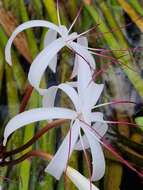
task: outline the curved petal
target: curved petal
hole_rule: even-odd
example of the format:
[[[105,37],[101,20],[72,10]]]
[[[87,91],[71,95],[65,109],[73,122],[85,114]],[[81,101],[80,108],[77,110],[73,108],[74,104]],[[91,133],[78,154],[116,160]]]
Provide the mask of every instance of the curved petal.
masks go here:
[[[97,102],[103,90],[104,86],[103,84],[97,84],[93,82],[91,82],[88,87],[87,90],[87,92],[85,98],[87,101],[86,100],[87,104],[88,105],[84,105],[91,108],[97,103]],[[92,93],[92,97],[91,95]]]
[[[96,136],[96,137],[100,139],[101,138],[104,136],[108,129],[108,125],[107,125],[106,121],[103,120],[103,113],[99,112],[92,112],[91,115],[91,119],[90,117],[91,122],[97,122],[95,123],[90,127],[94,130],[92,130],[93,132]],[[89,148],[89,143],[87,138],[85,134],[82,137],[82,139],[84,146],[85,149]],[[83,150],[83,148],[81,144],[80,140],[76,143],[75,148],[75,150]],[[95,134],[94,132],[95,130]],[[81,124],[82,126],[82,123]]]
[[[74,150],[83,150],[83,147],[84,145],[84,149],[88,149],[90,146],[86,136],[84,134],[82,137],[83,146],[82,147],[81,140],[79,140],[76,144],[74,148]]]
[[[101,121],[102,123],[103,119],[103,113],[101,112],[91,112],[90,117],[91,122],[94,122],[99,121],[100,122]]]
[[[77,60],[78,68],[78,90],[79,96],[83,105],[83,110],[86,112],[90,111],[93,106],[94,105],[95,105],[103,89],[103,84],[97,84],[92,81],[92,73],[91,69],[87,63],[83,58],[78,55],[75,56],[79,59]],[[88,45],[88,43],[87,38],[83,37],[78,39],[78,43],[77,46],[75,45],[77,49],[81,51],[80,48],[89,46]],[[82,51],[81,53],[77,52],[81,55],[89,62],[90,64],[90,62],[94,64],[94,69],[95,67],[95,63],[94,59],[91,54],[87,51],[85,54],[87,55],[85,57],[85,55],[83,56],[84,52]],[[93,94],[92,96],[90,95]]]
[[[79,190],[89,190],[90,188],[90,181],[82,175],[76,170],[70,167],[68,167],[67,170],[66,174],[75,185]],[[91,187],[92,190],[100,190],[92,184]]]
[[[77,88],[77,81],[73,81],[71,82],[66,82],[66,84],[67,84],[74,88]]]
[[[92,125],[92,129],[95,131],[95,135],[99,138],[102,138],[104,136],[108,129],[108,125],[107,125],[106,121],[104,121],[103,117],[103,113],[99,112],[95,112],[91,113],[91,121],[93,122],[97,122]]]
[[[83,90],[88,87],[89,83],[90,82],[92,78],[92,74],[90,66],[85,60],[89,61],[84,57],[86,59],[84,60],[81,56],[77,55],[76,55],[78,58],[79,69],[78,70],[78,80],[79,88],[83,88]],[[88,47],[88,41],[86,37],[81,37],[83,38],[79,38],[77,41],[78,45],[83,45],[87,47]],[[94,61],[94,66],[95,68],[95,63],[94,58],[92,62]],[[89,53],[88,57],[90,55]]]
[[[90,65],[90,66],[94,71],[95,69],[95,62],[93,57],[89,51],[83,46],[78,43],[72,42],[72,41],[67,45],[70,45],[68,46],[74,50],[74,51],[80,55],[82,55],[80,57],[88,64],[86,65]]]
[[[79,135],[79,130],[78,121],[75,121],[71,128],[71,134],[69,131],[68,133],[57,152],[45,170],[45,171],[49,173],[57,179],[59,180],[62,174],[65,170],[67,165],[68,160],[68,156],[70,156],[71,155],[74,148],[74,147]],[[70,145],[70,153],[69,150],[69,143]]]
[[[4,131],[4,143],[3,141],[4,147],[7,141],[7,138],[15,131],[20,128],[21,128],[26,125],[35,122],[50,119],[73,119],[77,116],[76,112],[73,111],[69,109],[55,107],[53,108],[42,108],[32,109],[19,114],[10,120],[6,126],[5,130]]]
[[[80,107],[79,102],[79,98],[77,93],[75,89],[69,85],[64,83],[62,84],[61,84],[57,87],[66,93],[71,100],[75,107],[78,112],[79,109],[79,105]]]
[[[108,129],[108,125],[106,123],[96,122],[95,125],[94,123],[92,127],[95,132],[95,134],[98,138],[102,138],[106,133]]]
[[[63,83],[57,86],[53,86],[47,89],[43,98],[43,103],[44,107],[49,107],[50,105],[50,107],[54,106],[55,99],[56,95],[58,89],[62,90],[65,94],[66,93],[74,105],[77,111],[79,108],[79,101],[77,93],[73,87],[72,87],[68,84]]]
[[[87,91],[87,89],[92,79],[92,74],[91,70],[89,66],[83,58],[78,55],[78,90],[79,96],[83,104],[88,100],[85,98]],[[82,45],[88,46],[88,43],[87,38],[83,37],[78,39],[78,43]]]
[[[72,79],[77,76],[78,70],[78,56],[76,54],[75,59],[73,67],[72,73],[70,77]]]
[[[105,161],[103,153],[101,146],[98,141],[96,136],[95,135],[95,134],[90,131],[84,123],[82,127],[82,128],[88,140],[90,146],[92,157],[92,169],[93,167],[92,174],[92,181],[97,181],[102,178],[105,172]]]
[[[48,46],[50,44],[55,40],[56,40],[57,36],[57,31],[49,29],[45,36],[44,43],[44,48]],[[49,66],[52,71],[55,72],[56,71],[57,61],[57,54],[50,62]]]
[[[50,87],[46,90],[44,95],[43,96],[42,103],[43,107],[54,107],[56,97],[57,91],[58,90],[57,86],[54,86]]]
[[[49,28],[58,32],[60,32],[58,26],[50,22],[41,20],[32,20],[34,21],[29,21],[22,24],[15,29],[8,41],[5,49],[5,53],[6,61],[11,65],[12,65],[11,54],[11,46],[15,38],[18,34],[19,33],[26,29],[34,27],[45,27]]]
[[[43,50],[40,53],[34,60],[30,68],[28,76],[29,81],[33,87],[35,87],[42,96],[46,90],[42,91],[44,90],[40,88],[40,82],[43,74],[47,67],[50,63],[50,62],[53,58],[60,50],[61,49],[65,46],[65,43],[61,37],[53,42]]]
[[[57,31],[50,29],[46,32],[46,34],[44,40],[44,48],[50,44],[55,40],[57,39]]]
[[[91,82],[92,76],[91,70],[87,62],[86,61],[85,62],[86,58],[81,54],[80,55],[82,55],[85,59],[84,61],[84,59],[80,56],[78,55],[80,54],[76,54],[75,59],[74,70],[76,67],[76,72],[74,71],[75,74],[78,74],[78,88],[79,96],[81,96],[82,97],[85,91],[85,89],[88,87],[90,80]],[[77,45],[83,45],[87,47],[88,46],[88,42],[86,37],[82,37],[77,40]],[[93,59],[92,62],[94,61]],[[95,68],[95,63],[94,66]]]

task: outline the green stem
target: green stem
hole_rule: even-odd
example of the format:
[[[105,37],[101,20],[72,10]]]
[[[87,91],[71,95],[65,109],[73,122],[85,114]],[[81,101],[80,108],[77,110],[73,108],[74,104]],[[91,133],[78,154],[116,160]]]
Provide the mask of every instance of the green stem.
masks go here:
[[[114,15],[113,15],[111,10],[109,8],[107,4],[104,0],[102,0],[99,4],[102,14],[103,12],[104,17],[107,21],[111,31],[112,29],[113,31],[113,33],[112,33],[115,37],[120,45],[121,46],[124,48],[128,48],[128,45],[126,40],[116,20],[114,17]]]
[[[51,154],[55,154],[56,138],[56,129],[53,129],[49,131],[49,132],[42,136],[42,137],[39,141],[39,145],[41,149],[42,150]],[[47,189],[47,186],[50,190],[54,190],[54,178],[50,175],[46,173],[46,174],[41,182],[42,183],[37,183],[37,185],[36,190]],[[42,88],[46,88],[46,84],[45,79],[43,79],[41,84]],[[42,121],[44,122],[40,122],[39,125],[40,128],[45,126],[45,125],[47,122]],[[41,108],[42,104],[42,99],[43,98],[39,97],[39,105]]]
[[[106,166],[106,171],[104,179],[104,190],[120,190],[120,188],[122,176],[123,171],[122,166],[121,164],[116,162],[110,161],[108,159]]]
[[[35,17],[39,19],[42,18],[43,18],[43,11],[42,7],[43,9],[42,5],[42,1],[37,0],[33,0],[32,3],[32,4],[34,11]]]
[[[1,47],[0,50],[0,94],[1,96],[2,84],[3,79],[4,67],[4,58],[3,53]]]
[[[38,51],[38,50],[35,37],[33,31],[29,29],[27,30],[26,31],[28,42],[30,49],[32,57],[33,58],[37,55]],[[28,21],[29,19],[29,18],[24,2],[24,0],[19,0],[19,9],[21,16],[20,14],[21,18],[21,21],[24,22]]]
[[[9,11],[13,11],[12,12],[18,19],[19,15],[19,10],[17,9],[18,3],[18,1],[16,0],[3,0],[3,2],[2,2],[5,9]]]
[[[56,6],[54,0],[49,0],[51,1],[47,0],[43,0],[44,5],[52,22],[54,22],[56,25],[58,23],[57,18],[57,13]]]
[[[138,1],[139,0],[128,0],[128,1],[137,12],[142,16],[143,16],[143,9],[141,5]]]
[[[23,88],[25,87],[26,83],[26,77],[22,67],[19,61],[15,52],[13,50],[12,53],[12,59],[13,65],[12,69],[15,80],[17,84],[18,89],[19,89],[21,93],[22,95],[24,90]],[[0,26],[0,43],[3,51],[4,53],[4,49],[6,45],[8,39],[2,28]]]
[[[1,47],[0,50],[0,97],[2,93],[2,84],[3,80],[1,79],[3,79],[4,69],[4,58],[3,53]],[[2,168],[0,171],[0,176],[5,176],[7,168],[5,167],[6,168]],[[2,185],[4,180],[5,179],[1,178],[0,183],[0,185]]]
[[[25,160],[25,161],[21,163],[20,168],[20,174],[23,186],[22,184],[22,187],[20,183],[19,189],[21,190],[25,190],[29,189],[30,175],[31,166],[31,162],[29,160]],[[35,124],[31,124],[27,126],[24,131],[24,135],[23,144],[24,144],[30,139],[34,136],[35,128]],[[33,91],[33,92],[29,101],[29,109],[33,109],[31,108],[36,107],[38,106],[39,96],[36,91]],[[21,153],[25,154],[28,151],[32,150],[32,146],[30,147]],[[36,165],[35,166],[36,168]]]
[[[8,109],[9,113],[9,117],[11,118],[17,114],[19,110],[19,101],[17,89],[15,81],[13,77],[13,74],[11,69],[8,64],[5,63],[6,81],[7,93]],[[18,131],[16,132],[15,132],[9,142],[8,147],[10,149],[16,146],[20,146],[22,138],[21,139],[22,133],[22,131]],[[9,173],[9,177],[13,179],[16,179],[18,176],[19,171],[19,167],[15,168],[12,168],[14,169],[10,172]],[[17,189],[17,184],[11,183],[13,184],[8,186],[10,187],[7,189],[12,190]],[[9,167],[7,171],[9,171],[12,169],[10,168]]]
[[[70,1],[68,2],[70,10],[69,13],[74,20],[75,15],[76,16],[78,8],[77,1],[75,0]]]

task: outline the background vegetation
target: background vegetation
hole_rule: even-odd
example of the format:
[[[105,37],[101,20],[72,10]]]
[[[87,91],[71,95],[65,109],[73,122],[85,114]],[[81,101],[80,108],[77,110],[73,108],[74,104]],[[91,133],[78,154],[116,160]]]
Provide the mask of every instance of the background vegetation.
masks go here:
[[[82,32],[96,25],[94,30],[86,35],[89,39],[90,47],[106,49],[110,51],[100,51],[105,56],[95,56],[97,66],[97,70],[103,71],[96,76],[96,80],[105,83],[104,97],[99,101],[106,102],[116,100],[124,100],[133,101],[137,103],[136,105],[123,104],[111,106],[108,106],[102,110],[105,113],[106,119],[117,120],[136,123],[140,126],[136,129],[128,125],[121,125],[121,124],[110,126],[109,131],[105,138],[115,146],[117,152],[134,165],[139,170],[143,170],[143,110],[142,106],[143,90],[143,55],[142,51],[143,13],[143,0],[94,0],[96,1],[86,0],[82,1],[78,0],[61,0],[59,3],[62,23],[69,27],[82,4],[83,6],[81,14],[74,27],[74,31]],[[13,62],[13,66],[11,69],[5,61],[4,50],[7,41],[12,32],[19,24],[32,19],[44,19],[52,22],[57,23],[56,8],[56,2],[52,0],[2,0],[0,2],[0,130],[1,139],[2,139],[4,127],[8,120],[24,109],[23,97],[30,96],[26,109],[37,107],[41,105],[41,99],[37,92],[32,90],[27,81],[27,75],[30,64],[39,51],[43,48],[43,41],[46,30],[39,28],[32,30],[27,30],[19,35],[15,40],[12,52]],[[43,171],[48,162],[36,158],[25,161],[13,167],[8,167],[0,168],[0,182],[2,189],[9,190],[42,190],[61,190],[65,189],[64,179],[57,182]],[[124,166],[121,162],[106,150],[104,150],[107,164],[105,177],[96,184],[102,190],[130,190],[135,186],[137,190],[143,189],[142,180],[135,173]],[[73,55],[65,47],[60,54],[58,63],[63,62],[58,66],[58,71],[56,75],[47,70],[45,77],[42,82],[43,86],[55,84],[66,81],[69,77],[72,69]],[[62,139],[65,135],[68,129],[66,125],[61,128],[52,130],[45,135],[35,144],[30,149],[40,149],[50,153],[54,154]],[[44,127],[44,122],[33,124],[24,130],[16,132],[9,141],[9,150],[16,148],[28,141],[40,127]],[[71,158],[70,163],[74,168],[78,168],[81,172],[88,176],[86,163],[82,153],[74,153]],[[66,97],[59,95],[63,98],[57,100],[57,104],[70,105]],[[66,182],[66,189],[75,190],[75,186],[68,179]]]

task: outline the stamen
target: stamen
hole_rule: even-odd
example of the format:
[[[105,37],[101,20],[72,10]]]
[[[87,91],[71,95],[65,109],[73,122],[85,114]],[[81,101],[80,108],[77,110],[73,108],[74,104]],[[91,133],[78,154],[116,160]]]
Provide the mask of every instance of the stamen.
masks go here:
[[[93,72],[94,70],[94,68],[92,68],[89,62],[80,54],[73,49],[72,48],[68,48],[71,49],[74,53],[75,51],[75,54],[79,55],[88,65]]]
[[[113,50],[102,48],[96,48],[84,47],[87,49],[93,51],[97,51],[103,53],[107,53],[105,52],[109,53],[108,52],[118,51],[123,52],[121,51],[125,52],[124,51],[126,52],[127,51],[131,52],[130,51],[134,52],[138,51],[142,51],[143,49],[143,47],[127,48],[128,49],[111,49]]]
[[[124,28],[129,26],[133,24],[132,23],[131,21],[130,23],[126,24],[123,25],[115,28],[111,28],[113,29],[106,31],[108,32],[103,32],[97,33],[98,37],[105,37],[102,35],[107,35],[120,30],[120,29],[124,29]],[[141,16],[136,19],[134,20],[136,21],[141,19],[143,17]],[[137,34],[142,34],[142,32],[141,32]],[[99,22],[99,24],[100,24],[100,23]]]
[[[69,34],[70,32],[77,20],[80,15],[83,8],[83,3],[80,7],[79,11],[78,11],[76,16],[68,31]]]
[[[136,124],[124,121],[105,121],[106,123],[113,124],[117,124],[130,125],[132,127],[143,127],[143,126],[140,126]]]
[[[103,66],[100,68],[102,69],[100,69],[96,72],[93,73],[92,77],[92,81],[90,81],[90,82],[94,81],[97,77],[98,76],[100,75],[107,70],[110,65],[114,63],[112,62],[113,61],[109,62]]]
[[[133,104],[137,105],[137,103],[132,101],[124,100],[116,100],[114,101],[105,103],[94,106],[93,109],[98,108],[104,106],[116,104]]]
[[[61,23],[61,22],[59,10],[59,0],[57,0],[57,14],[58,24],[60,27]]]
[[[99,25],[98,23],[97,25],[89,29],[82,33],[77,36],[77,38],[78,38],[96,29]]]
[[[97,28],[99,24],[97,24],[97,25],[93,27],[82,33],[76,36],[76,37],[69,40],[66,40],[68,41],[66,42],[71,41],[75,40],[84,35],[88,33]],[[84,45],[83,47],[85,47]],[[87,48],[87,47],[86,46],[86,48]]]
[[[102,137],[95,129],[91,128],[91,126],[87,123],[81,120],[81,122],[83,122],[91,131],[96,133],[99,138],[96,139],[107,149],[114,155],[124,164],[129,168],[136,173],[141,177],[143,178],[143,173],[138,171],[127,161],[115,151],[113,147],[105,140],[103,140]],[[101,139],[99,139],[100,137]]]
[[[133,71],[134,72],[138,73],[138,74],[140,73],[136,70],[130,67],[126,64],[119,60],[120,58],[128,55],[129,54],[125,54],[121,56],[116,59],[114,57],[105,55],[100,53],[97,53],[90,51],[90,53],[95,54],[95,55],[110,59],[111,59],[111,62],[105,63],[107,64],[98,71],[98,72],[93,74],[93,80],[100,74],[103,72],[105,72],[103,71],[109,67],[107,66],[110,66],[112,64],[116,64],[117,63],[121,65],[123,66],[121,67],[125,67]]]

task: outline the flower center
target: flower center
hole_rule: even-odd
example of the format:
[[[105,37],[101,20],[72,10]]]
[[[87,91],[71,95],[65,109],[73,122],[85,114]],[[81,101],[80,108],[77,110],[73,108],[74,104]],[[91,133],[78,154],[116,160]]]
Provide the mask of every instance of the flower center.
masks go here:
[[[83,116],[81,112],[79,113],[77,113],[77,115],[76,119],[82,120],[83,118]]]
[[[76,32],[69,34],[67,28],[66,27],[62,25],[63,26],[59,26],[60,34],[63,39],[63,40],[65,43],[69,43],[78,37],[78,34]]]

